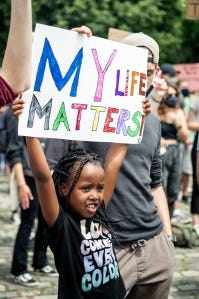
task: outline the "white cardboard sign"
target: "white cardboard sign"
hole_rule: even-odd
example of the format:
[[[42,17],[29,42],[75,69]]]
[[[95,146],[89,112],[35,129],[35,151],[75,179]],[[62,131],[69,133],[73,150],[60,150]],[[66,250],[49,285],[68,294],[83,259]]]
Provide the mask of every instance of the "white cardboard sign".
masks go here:
[[[133,143],[141,142],[144,124],[144,118],[142,108],[142,100],[145,96],[146,88],[147,50],[96,37],[90,37],[68,30],[37,24],[34,36],[32,64],[32,81],[31,88],[23,95],[26,102],[25,108],[19,122],[19,135],[74,140]]]

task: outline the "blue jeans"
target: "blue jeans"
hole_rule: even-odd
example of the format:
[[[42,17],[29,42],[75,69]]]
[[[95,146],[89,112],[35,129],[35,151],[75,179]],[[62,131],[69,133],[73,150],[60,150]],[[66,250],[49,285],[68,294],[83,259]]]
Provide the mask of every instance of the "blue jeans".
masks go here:
[[[44,267],[48,263],[46,254],[47,248],[47,244],[45,236],[45,231],[44,222],[39,204],[38,197],[36,189],[35,180],[31,177],[25,176],[25,180],[31,191],[33,195],[34,199],[30,201],[30,207],[25,210],[21,208],[21,222],[18,229],[17,235],[15,241],[13,257],[11,269],[11,273],[16,276],[27,272],[28,250],[29,239],[32,228],[33,228],[36,217],[38,220],[37,230],[35,238],[34,250],[33,261],[33,265],[32,263],[33,268],[38,269]]]

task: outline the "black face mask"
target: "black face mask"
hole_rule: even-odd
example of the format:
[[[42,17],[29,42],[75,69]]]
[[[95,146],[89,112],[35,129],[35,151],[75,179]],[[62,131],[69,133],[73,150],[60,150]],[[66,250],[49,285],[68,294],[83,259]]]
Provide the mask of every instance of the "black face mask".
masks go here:
[[[177,102],[177,100],[176,96],[172,95],[168,95],[165,99],[164,102],[166,106],[173,108],[176,106]]]
[[[181,94],[182,93],[184,97],[188,97],[190,93],[189,89],[187,88],[185,88],[181,90]]]

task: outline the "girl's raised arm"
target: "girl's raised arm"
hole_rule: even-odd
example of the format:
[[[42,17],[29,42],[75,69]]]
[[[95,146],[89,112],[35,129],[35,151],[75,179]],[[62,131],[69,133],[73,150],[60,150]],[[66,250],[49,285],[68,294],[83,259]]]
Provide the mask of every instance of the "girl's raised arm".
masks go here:
[[[116,184],[118,173],[126,154],[128,148],[128,144],[125,144],[113,143],[107,152],[105,159],[105,180],[104,197],[104,201],[106,206],[107,206],[110,200]]]
[[[53,226],[58,216],[59,212],[59,205],[54,185],[49,166],[48,167],[47,161],[40,143],[39,139],[35,137],[26,137],[27,146],[30,164],[36,184],[39,199],[43,215],[46,222],[49,226]]]
[[[2,67],[0,71],[0,75],[6,80],[15,93],[20,93],[26,90],[30,87],[31,75],[32,38],[32,9],[31,0],[11,0],[11,13],[10,28],[5,52],[3,60]]]

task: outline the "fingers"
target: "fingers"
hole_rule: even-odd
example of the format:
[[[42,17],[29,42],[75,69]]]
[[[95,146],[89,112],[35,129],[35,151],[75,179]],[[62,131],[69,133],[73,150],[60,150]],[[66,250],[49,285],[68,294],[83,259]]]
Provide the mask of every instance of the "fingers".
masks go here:
[[[73,28],[70,30],[77,32],[78,33],[85,34],[89,37],[92,36],[92,32],[90,28],[86,26],[82,26],[80,27]]]
[[[32,200],[34,199],[32,192],[30,190],[29,195],[29,199]]]
[[[23,210],[28,209],[30,205],[29,206],[29,202],[26,202],[24,200],[21,204],[21,206]]]
[[[153,81],[153,86],[159,90],[167,90],[168,87],[166,82],[164,78],[162,78],[162,74],[161,69],[157,74]]]
[[[18,98],[14,100],[12,104],[12,108],[14,115],[18,118],[19,116],[22,112],[24,108],[25,102],[23,99],[19,98]]]
[[[151,110],[151,105],[148,99],[146,98],[145,97],[142,101],[142,105],[143,111],[146,117],[148,114],[150,114]]]
[[[34,200],[34,198],[31,191],[28,191],[28,193],[24,195],[23,196],[21,200],[21,206],[23,210],[24,208],[24,210],[29,208],[30,206],[30,201],[33,200]]]
[[[30,202],[28,197],[26,194],[20,197],[20,204],[23,210],[28,209],[30,205]]]

